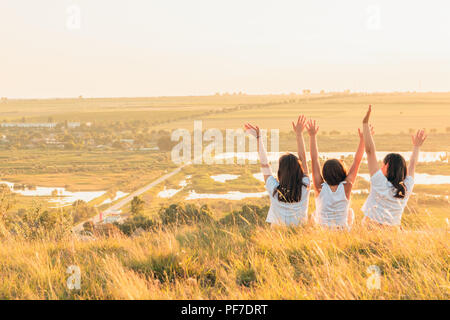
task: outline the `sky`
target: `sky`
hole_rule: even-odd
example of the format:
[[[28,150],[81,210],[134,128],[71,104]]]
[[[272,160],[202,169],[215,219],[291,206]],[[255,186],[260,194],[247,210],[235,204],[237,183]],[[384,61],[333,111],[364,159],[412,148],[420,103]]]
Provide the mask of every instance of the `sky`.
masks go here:
[[[346,90],[371,92],[378,91],[450,91],[450,0],[371,0],[144,0],[0,0],[0,97],[14,98],[95,97],[134,97],[151,96],[206,95],[218,92],[245,92],[249,94],[283,93],[300,92],[304,89],[332,91]]]

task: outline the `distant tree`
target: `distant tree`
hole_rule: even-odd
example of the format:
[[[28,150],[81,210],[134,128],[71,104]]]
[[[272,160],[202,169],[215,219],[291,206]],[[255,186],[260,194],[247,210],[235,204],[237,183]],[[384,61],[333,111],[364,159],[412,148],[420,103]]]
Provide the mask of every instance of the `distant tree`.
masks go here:
[[[171,140],[170,136],[162,136],[157,140],[157,144],[158,148],[162,151],[170,151],[173,147],[175,144],[175,142],[171,141]]]
[[[450,127],[447,127],[446,130],[447,133],[450,133]]]
[[[72,150],[76,149],[76,146],[74,142],[72,141],[70,142],[68,142],[64,144],[64,148],[68,150]]]
[[[72,207],[70,211],[72,217],[75,223],[82,221],[93,216],[98,213],[96,209],[97,208],[90,207],[85,201],[81,200],[76,200],[72,205]]]
[[[131,213],[134,215],[139,215],[143,213],[145,202],[138,196],[137,196],[133,198],[131,202]]]
[[[331,135],[340,135],[340,132],[336,130],[333,130],[328,133]]]
[[[113,142],[112,147],[116,149],[122,149],[126,146],[123,143],[118,140],[117,140]]]

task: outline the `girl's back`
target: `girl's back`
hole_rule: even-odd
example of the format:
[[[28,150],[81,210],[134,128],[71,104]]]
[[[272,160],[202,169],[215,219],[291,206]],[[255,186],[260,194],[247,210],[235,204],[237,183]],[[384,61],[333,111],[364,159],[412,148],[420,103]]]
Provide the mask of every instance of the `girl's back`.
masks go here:
[[[347,181],[342,181],[334,192],[326,182],[322,184],[322,188],[319,195],[316,198],[316,205],[315,222],[321,226],[332,227],[342,227],[347,229],[351,227],[348,222],[348,217],[350,202],[347,198],[344,186]]]
[[[302,181],[304,185],[300,185],[302,195],[300,201],[291,203],[280,201],[276,190],[280,183],[272,176],[267,179],[266,188],[269,194],[271,203],[266,222],[276,225],[284,225],[288,226],[295,225],[304,225],[307,221],[307,214],[309,201],[310,187],[309,189],[310,181],[306,175]]]
[[[414,186],[414,179],[408,175],[402,183],[405,187],[406,191],[403,198],[396,198],[395,195],[396,192],[394,186],[387,179],[380,169],[376,174],[371,177],[371,188],[369,196],[362,209],[362,210],[367,217],[381,224],[385,225],[396,226],[401,224],[401,218]]]

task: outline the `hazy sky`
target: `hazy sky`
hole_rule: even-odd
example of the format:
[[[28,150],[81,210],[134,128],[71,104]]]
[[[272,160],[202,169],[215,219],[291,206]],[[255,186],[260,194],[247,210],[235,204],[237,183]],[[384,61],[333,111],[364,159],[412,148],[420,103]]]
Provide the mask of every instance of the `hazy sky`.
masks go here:
[[[82,95],[86,97],[184,95],[212,94],[216,92],[279,93],[299,92],[303,89],[321,90],[392,91],[399,90],[450,91],[450,0],[427,0],[341,0],[188,0],[0,0],[0,96],[15,97],[72,97]]]

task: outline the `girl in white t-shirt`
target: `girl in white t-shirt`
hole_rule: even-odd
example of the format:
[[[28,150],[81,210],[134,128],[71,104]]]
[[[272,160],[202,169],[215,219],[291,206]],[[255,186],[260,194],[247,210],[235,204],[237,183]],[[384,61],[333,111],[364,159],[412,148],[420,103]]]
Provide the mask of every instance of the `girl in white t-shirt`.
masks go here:
[[[369,109],[363,121],[363,129],[365,141],[365,148],[368,160],[368,166],[371,179],[371,189],[367,200],[362,209],[365,216],[362,223],[369,226],[388,226],[399,227],[401,224],[401,218],[413,189],[415,168],[418,161],[420,149],[427,137],[424,130],[420,130],[412,138],[414,147],[408,169],[405,159],[399,154],[392,153],[387,155],[383,161],[383,165],[380,170],[376,156],[376,150],[372,135],[369,128],[369,122],[372,106],[369,106]]]
[[[249,124],[245,125],[246,132],[257,138],[258,144],[258,151],[261,164],[261,168],[264,176],[265,185],[270,197],[270,207],[266,221],[274,225],[296,226],[305,224],[307,221],[307,214],[309,202],[310,186],[310,181],[308,175],[308,169],[303,134],[306,124],[306,117],[300,116],[296,123],[292,123],[297,139],[298,153],[298,157],[289,153],[281,156],[279,160],[278,179],[273,176],[267,157],[264,145],[260,136],[260,131],[258,126],[253,126]]]
[[[348,173],[343,162],[336,159],[327,160],[324,164],[321,172],[319,159],[319,155],[316,136],[319,130],[316,121],[309,120],[307,127],[308,132],[310,136],[310,149],[312,161],[312,172],[316,203],[316,211],[314,215],[314,222],[320,226],[337,229],[349,230],[353,223],[354,217],[354,213],[350,206],[351,192],[358,173],[359,169],[364,153],[364,138],[361,130],[359,130],[360,142],[356,153],[354,157],[354,162]]]

